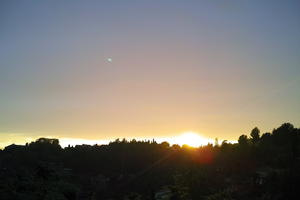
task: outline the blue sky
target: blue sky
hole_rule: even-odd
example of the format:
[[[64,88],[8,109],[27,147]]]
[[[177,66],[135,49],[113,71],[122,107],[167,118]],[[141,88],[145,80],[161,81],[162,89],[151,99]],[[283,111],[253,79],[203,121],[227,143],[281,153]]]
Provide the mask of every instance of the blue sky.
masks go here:
[[[290,122],[299,127],[300,73],[299,61],[300,55],[300,1],[220,1],[173,1],[0,1],[0,136],[2,143],[17,142],[42,136],[109,140],[119,137],[171,137],[184,131],[194,131],[208,138],[217,137],[232,140],[258,126],[264,131],[268,131],[284,122]],[[107,58],[112,58],[112,62],[107,62]]]

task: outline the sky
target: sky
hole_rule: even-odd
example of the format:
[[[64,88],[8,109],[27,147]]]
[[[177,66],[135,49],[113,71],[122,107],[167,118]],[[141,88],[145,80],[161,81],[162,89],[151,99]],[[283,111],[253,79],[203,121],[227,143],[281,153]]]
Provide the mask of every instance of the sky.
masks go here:
[[[75,0],[51,1],[25,1],[5,0],[0,2],[0,147],[13,143],[24,143],[40,137],[54,137],[64,140],[107,141],[119,138],[171,138],[185,132],[199,133],[202,137],[235,140],[242,134],[249,134],[252,128],[258,125],[262,132],[271,131],[286,121],[300,127],[300,11],[300,1],[284,0],[218,0],[214,1],[208,0],[169,0],[79,1]]]

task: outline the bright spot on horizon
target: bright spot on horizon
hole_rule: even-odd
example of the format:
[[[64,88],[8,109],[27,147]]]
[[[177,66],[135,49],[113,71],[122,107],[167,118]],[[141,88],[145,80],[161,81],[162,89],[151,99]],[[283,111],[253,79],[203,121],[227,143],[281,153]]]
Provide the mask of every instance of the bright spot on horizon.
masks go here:
[[[193,132],[186,132],[178,136],[173,139],[172,143],[177,144],[182,146],[183,145],[187,145],[193,147],[197,147],[201,146],[206,145],[209,143],[213,143],[213,140],[211,139],[205,138],[200,135],[200,134]]]
[[[167,142],[171,145],[177,144],[181,146],[186,145],[193,147],[205,146],[209,143],[213,144],[214,140],[207,138],[205,138],[198,133],[189,131],[191,132],[185,132],[179,135],[172,137],[164,138],[126,138],[127,141],[132,141],[130,140],[135,139],[138,141],[152,140],[153,139],[157,142],[159,143],[163,142]],[[68,145],[73,146],[85,144],[90,145],[96,145],[94,144],[102,145],[109,144],[109,143],[114,141],[116,139],[106,140],[93,140],[78,138],[59,138],[60,144],[63,147],[67,147]],[[122,137],[118,139],[122,140]]]

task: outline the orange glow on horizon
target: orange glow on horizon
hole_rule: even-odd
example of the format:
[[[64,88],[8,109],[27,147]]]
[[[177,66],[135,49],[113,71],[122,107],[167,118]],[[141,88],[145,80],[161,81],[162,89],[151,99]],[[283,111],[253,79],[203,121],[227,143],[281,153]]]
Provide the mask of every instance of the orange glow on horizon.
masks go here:
[[[214,140],[212,139],[204,138],[199,134],[195,132],[185,132],[181,134],[176,136],[165,138],[154,138],[154,140],[159,143],[163,142],[167,142],[171,145],[177,144],[181,146],[186,145],[193,147],[197,147],[201,146],[206,145],[209,143],[213,144]],[[65,147],[69,145],[73,146],[83,144],[93,145],[97,144],[101,145],[102,144],[107,144],[112,141],[115,141],[113,140],[91,140],[76,138],[60,138],[60,142],[61,146]],[[138,141],[148,140],[152,140],[153,138],[124,138],[128,141],[135,139]]]
[[[206,145],[209,143],[213,143],[213,140],[211,139],[205,138],[203,137],[199,134],[195,132],[186,132],[180,135],[169,139],[168,141],[172,144],[177,144],[181,146],[183,145],[187,145],[193,147],[197,147],[201,146]]]
[[[33,142],[37,139],[42,137],[51,138],[55,138],[59,139],[60,145],[63,147],[80,145],[84,144],[89,145],[104,145],[108,144],[118,138],[121,140],[125,138],[121,136],[119,137],[114,137],[114,139],[95,139],[81,138],[73,137],[75,138],[67,137],[60,137],[57,135],[49,135],[45,136],[41,135],[36,137],[27,137],[23,135],[13,134],[15,135],[11,135],[10,139],[6,142],[0,142],[0,150],[7,146],[11,144],[25,145],[27,143]],[[193,147],[205,146],[209,143],[214,145],[214,139],[202,137],[199,133],[190,131],[188,132],[184,132],[180,134],[174,134],[174,136],[164,137],[125,137],[128,142],[134,139],[137,141],[152,141],[153,139],[158,143],[167,142],[171,145],[177,144],[181,146],[186,145]],[[229,139],[228,143],[235,143],[238,141],[230,140]],[[219,144],[221,144],[223,140],[219,140]],[[1,139],[6,139],[5,137]]]

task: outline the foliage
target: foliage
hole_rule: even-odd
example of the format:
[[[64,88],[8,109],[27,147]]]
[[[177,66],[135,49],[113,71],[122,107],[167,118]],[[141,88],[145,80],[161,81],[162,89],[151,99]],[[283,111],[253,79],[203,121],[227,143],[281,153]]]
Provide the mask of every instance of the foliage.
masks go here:
[[[118,139],[107,145],[79,145],[72,147],[61,148],[57,139],[42,138],[25,145],[10,145],[0,152],[0,199],[26,199],[30,200],[47,199],[67,200],[86,199],[158,199],[157,194],[165,188],[166,192],[164,199],[176,199],[180,200],[197,199],[215,200],[222,199],[290,199],[294,196],[299,194],[299,189],[295,186],[300,185],[300,129],[295,128],[292,124],[286,123],[268,133],[263,133],[260,137],[260,130],[256,127],[250,133],[250,138],[246,135],[241,135],[238,139],[238,143],[234,144],[223,141],[220,145],[216,139],[215,145],[208,145],[197,148],[192,148],[186,145],[182,147],[175,145],[171,146],[166,142],[159,144],[154,141],[143,141]],[[165,195],[162,191],[161,196]]]

